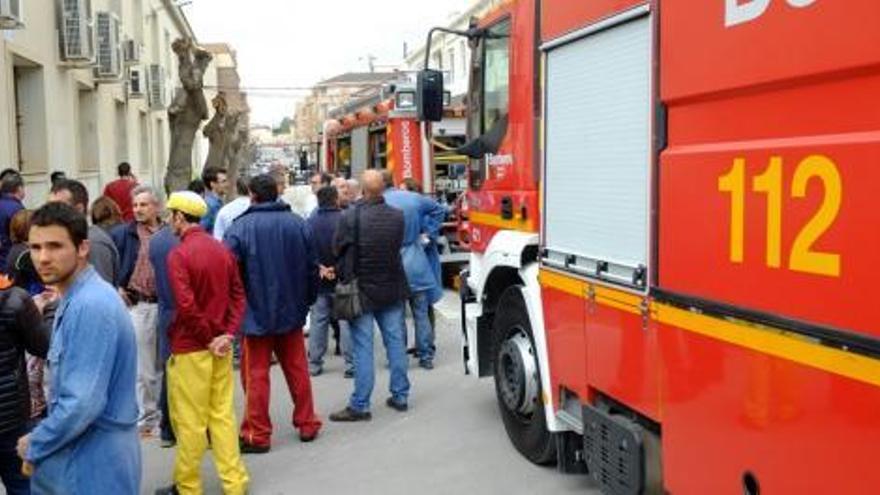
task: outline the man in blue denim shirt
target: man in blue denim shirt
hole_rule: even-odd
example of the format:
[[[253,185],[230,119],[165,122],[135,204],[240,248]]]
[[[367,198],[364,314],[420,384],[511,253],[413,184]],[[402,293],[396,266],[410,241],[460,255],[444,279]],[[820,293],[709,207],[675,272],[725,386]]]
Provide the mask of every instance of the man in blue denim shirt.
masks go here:
[[[62,295],[55,319],[53,335],[48,355],[52,377],[48,416],[32,432],[19,440],[18,452],[33,471],[32,492],[39,494],[137,494],[140,488],[141,474],[141,455],[137,430],[138,409],[135,392],[137,352],[133,326],[120,297],[112,286],[103,280],[88,263],[88,226],[84,216],[66,204],[50,203],[37,210],[32,217],[29,241],[32,259],[43,281],[56,287]]]
[[[399,209],[404,212],[405,229],[401,254],[411,293],[409,301],[413,315],[417,355],[421,368],[432,370],[435,351],[435,335],[429,316],[429,307],[443,297],[439,274],[439,257],[430,258],[427,251],[439,235],[439,231],[446,214],[445,209],[432,199],[417,193],[388,187],[384,193],[384,199],[389,206]],[[385,174],[386,186],[392,186],[389,179],[390,175]]]

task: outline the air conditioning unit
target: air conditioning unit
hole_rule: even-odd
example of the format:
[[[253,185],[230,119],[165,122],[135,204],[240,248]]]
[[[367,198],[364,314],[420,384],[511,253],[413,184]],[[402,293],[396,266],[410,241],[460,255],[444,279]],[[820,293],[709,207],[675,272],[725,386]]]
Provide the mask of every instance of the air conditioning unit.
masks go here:
[[[22,12],[21,0],[0,0],[0,29],[20,29],[24,27]]]
[[[109,12],[98,12],[96,16],[97,42],[97,65],[94,70],[96,79],[103,80],[116,80],[120,78],[122,74],[120,31],[120,27],[118,17]]]
[[[127,96],[130,98],[143,98],[146,93],[146,79],[145,81],[142,67],[138,66],[133,66],[128,68],[127,89]]]
[[[59,35],[61,60],[80,65],[91,65],[94,61],[94,34],[92,20],[90,0],[58,0],[57,7],[60,37]]]
[[[167,106],[165,72],[164,67],[158,64],[150,64],[148,71],[148,82],[149,106],[151,110],[164,110]]]
[[[140,63],[142,46],[136,40],[130,39],[126,39],[123,44],[124,63],[129,64],[135,64]]]

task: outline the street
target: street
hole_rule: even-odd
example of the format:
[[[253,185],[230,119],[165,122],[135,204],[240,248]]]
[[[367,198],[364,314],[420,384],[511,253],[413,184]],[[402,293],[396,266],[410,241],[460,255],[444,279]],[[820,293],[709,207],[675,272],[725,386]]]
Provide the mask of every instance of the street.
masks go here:
[[[510,444],[498,415],[492,379],[479,380],[463,374],[460,358],[456,295],[448,291],[445,299],[438,304],[437,367],[431,371],[423,371],[411,359],[410,376],[412,387],[409,412],[398,413],[385,406],[388,378],[378,331],[376,335],[377,376],[372,405],[373,418],[370,422],[349,424],[331,423],[325,419],[330,413],[345,406],[352,384],[342,376],[342,357],[332,356],[326,361],[324,374],[312,379],[316,403],[325,426],[317,440],[309,444],[301,443],[290,425],[291,402],[279,367],[273,367],[271,408],[274,430],[272,450],[269,454],[244,456],[251,478],[251,495],[306,493],[341,494],[361,493],[392,494],[420,493],[425,494],[471,493],[492,494],[532,494],[597,493],[584,476],[558,474],[555,469],[535,466],[520,456]],[[159,449],[158,440],[144,441],[143,493],[151,494],[156,488],[170,484],[173,464],[173,449]],[[206,493],[221,493],[220,486],[210,456],[206,455],[202,473]]]

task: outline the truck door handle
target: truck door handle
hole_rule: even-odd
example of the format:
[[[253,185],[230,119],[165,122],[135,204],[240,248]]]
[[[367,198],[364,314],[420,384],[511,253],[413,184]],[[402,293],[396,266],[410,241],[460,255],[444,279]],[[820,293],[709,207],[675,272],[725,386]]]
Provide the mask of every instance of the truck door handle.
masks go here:
[[[502,219],[507,220],[513,220],[513,202],[512,197],[508,196],[504,196],[501,200],[501,215]]]

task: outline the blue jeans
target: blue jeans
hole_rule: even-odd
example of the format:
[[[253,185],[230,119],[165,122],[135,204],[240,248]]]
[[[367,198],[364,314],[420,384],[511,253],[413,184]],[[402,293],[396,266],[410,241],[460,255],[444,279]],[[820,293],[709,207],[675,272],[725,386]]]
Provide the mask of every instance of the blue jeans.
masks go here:
[[[21,462],[16,450],[17,442],[20,437],[28,432],[23,428],[0,434],[0,477],[6,490],[9,495],[30,495],[30,482],[25,476],[21,474]]]
[[[410,387],[407,372],[408,365],[404,340],[405,325],[403,327],[403,301],[372,312],[363,314],[351,323],[351,336],[353,344],[353,356],[355,369],[354,390],[350,399],[349,408],[359,412],[365,412],[370,410],[370,397],[374,386],[375,374],[373,343],[373,331],[374,321],[378,324],[386,351],[390,369],[390,390],[393,400],[400,404],[406,404]]]
[[[418,358],[420,362],[432,362],[435,354],[435,334],[429,318],[428,290],[412,293],[409,303],[413,315],[415,330],[415,338]]]
[[[333,293],[320,293],[311,309],[308,345],[309,368],[311,372],[320,372],[323,366],[324,356],[327,350],[329,329],[333,306]],[[346,370],[353,370],[351,335],[348,322],[339,320],[341,349],[344,357]]]

